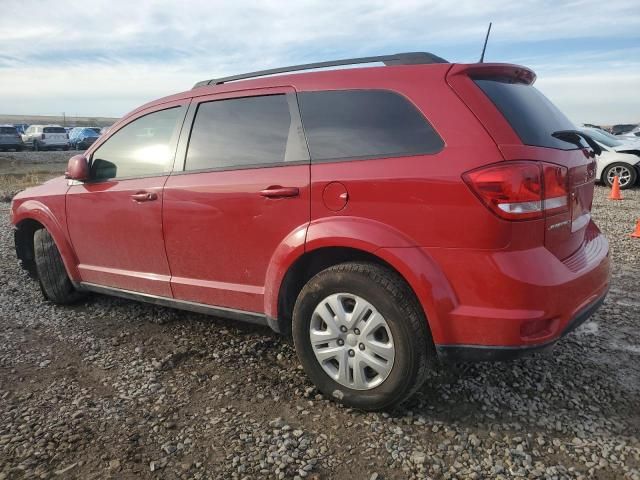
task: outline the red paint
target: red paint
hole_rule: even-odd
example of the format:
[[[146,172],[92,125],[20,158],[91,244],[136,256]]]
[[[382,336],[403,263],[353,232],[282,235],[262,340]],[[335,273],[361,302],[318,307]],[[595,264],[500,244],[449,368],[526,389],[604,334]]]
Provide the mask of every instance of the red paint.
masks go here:
[[[116,130],[144,113],[169,106],[244,96],[325,89],[389,89],[404,95],[427,117],[446,145],[435,155],[294,165],[221,171],[181,173],[184,157],[184,136],[189,134],[189,124],[183,130],[172,175],[69,186],[62,179],[17,195],[13,206],[14,224],[33,217],[51,230],[72,279],[275,316],[279,316],[278,296],[286,272],[303,254],[327,247],[347,247],[368,252],[395,268],[411,286],[426,314],[436,344],[530,345],[556,338],[576,312],[606,290],[609,278],[608,244],[589,217],[594,179],[588,177],[590,160],[579,150],[568,151],[524,146],[509,124],[468,76],[471,71],[475,75],[510,75],[530,83],[536,76],[524,67],[491,64],[475,65],[435,64],[351,69],[269,77],[190,90],[147,104],[120,120],[108,134],[89,149],[87,157]],[[506,161],[556,164],[567,174],[571,208],[514,222],[496,215],[461,178],[465,173]],[[544,179],[550,191],[562,191],[548,178]]]

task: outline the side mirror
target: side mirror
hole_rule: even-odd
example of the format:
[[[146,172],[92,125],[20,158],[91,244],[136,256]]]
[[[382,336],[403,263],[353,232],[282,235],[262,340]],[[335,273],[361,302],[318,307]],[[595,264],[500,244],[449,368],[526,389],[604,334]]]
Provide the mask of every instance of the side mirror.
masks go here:
[[[73,180],[82,181],[86,181],[89,177],[89,167],[87,158],[84,155],[80,154],[74,156],[70,158],[68,164],[67,169],[65,173],[65,178]]]

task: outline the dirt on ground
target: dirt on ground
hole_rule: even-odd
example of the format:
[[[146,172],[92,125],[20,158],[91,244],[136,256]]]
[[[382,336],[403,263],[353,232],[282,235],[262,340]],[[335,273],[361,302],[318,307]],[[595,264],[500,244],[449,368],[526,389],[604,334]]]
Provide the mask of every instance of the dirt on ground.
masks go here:
[[[44,301],[38,287],[17,265],[6,203],[0,205],[0,478],[73,478],[252,479],[256,478],[369,479],[437,478],[450,479],[511,478],[567,478],[640,479],[640,240],[629,236],[640,213],[640,188],[624,191],[625,201],[606,201],[608,189],[597,186],[593,217],[612,243],[613,273],[611,290],[603,306],[587,323],[558,343],[554,351],[507,363],[460,364],[440,367],[411,401],[388,412],[368,413],[345,408],[324,398],[307,379],[296,357],[291,341],[264,328],[93,294],[75,306],[61,307]]]

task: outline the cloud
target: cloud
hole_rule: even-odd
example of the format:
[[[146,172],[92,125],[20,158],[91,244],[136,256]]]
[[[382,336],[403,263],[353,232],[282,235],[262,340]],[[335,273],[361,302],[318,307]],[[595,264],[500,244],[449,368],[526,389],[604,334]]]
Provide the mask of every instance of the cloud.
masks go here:
[[[198,0],[186,2],[140,0],[82,1],[59,0],[45,3],[34,0],[22,0],[11,14],[0,16],[0,36],[3,40],[3,52],[0,56],[0,109],[5,113],[52,113],[75,110],[78,114],[119,115],[150,99],[189,88],[200,79],[264,68],[334,58],[418,50],[432,51],[454,61],[477,61],[488,20],[495,22],[487,58],[523,63],[533,66],[539,72],[540,84],[573,117],[587,114],[593,122],[602,110],[610,119],[631,120],[638,116],[637,104],[627,107],[623,98],[633,95],[626,80],[622,83],[619,76],[639,71],[637,64],[629,61],[631,47],[639,43],[640,10],[636,0],[608,1],[605,16],[601,1],[577,0],[567,2],[492,0],[481,2],[466,0],[451,2],[428,0],[421,1],[355,0],[338,2],[320,1],[281,2],[240,0],[233,2]],[[606,103],[620,109],[615,112],[587,94],[581,104],[579,100],[563,101],[571,91],[563,86],[573,74],[584,87],[617,91],[617,98]],[[607,78],[593,68],[587,53],[617,67]]]

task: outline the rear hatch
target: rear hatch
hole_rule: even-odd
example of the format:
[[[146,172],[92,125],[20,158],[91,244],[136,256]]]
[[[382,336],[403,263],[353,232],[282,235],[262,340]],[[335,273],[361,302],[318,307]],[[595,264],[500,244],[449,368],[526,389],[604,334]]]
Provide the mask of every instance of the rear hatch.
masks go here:
[[[14,144],[19,143],[21,138],[17,131],[15,127],[0,126],[0,142],[5,144],[10,143]]]
[[[48,143],[65,143],[68,138],[66,131],[63,127],[43,127],[44,140]]]
[[[540,165],[541,182],[549,190],[542,193],[545,197],[541,207],[545,228],[544,240],[545,247],[561,259],[567,258],[579,248],[585,239],[585,233],[590,220],[595,178],[595,162],[588,144],[577,135],[557,134],[577,129],[570,120],[534,86],[535,74],[527,68],[513,65],[495,64],[454,65],[448,75],[448,83],[479,119],[493,138],[506,161],[528,162],[532,161]]]

